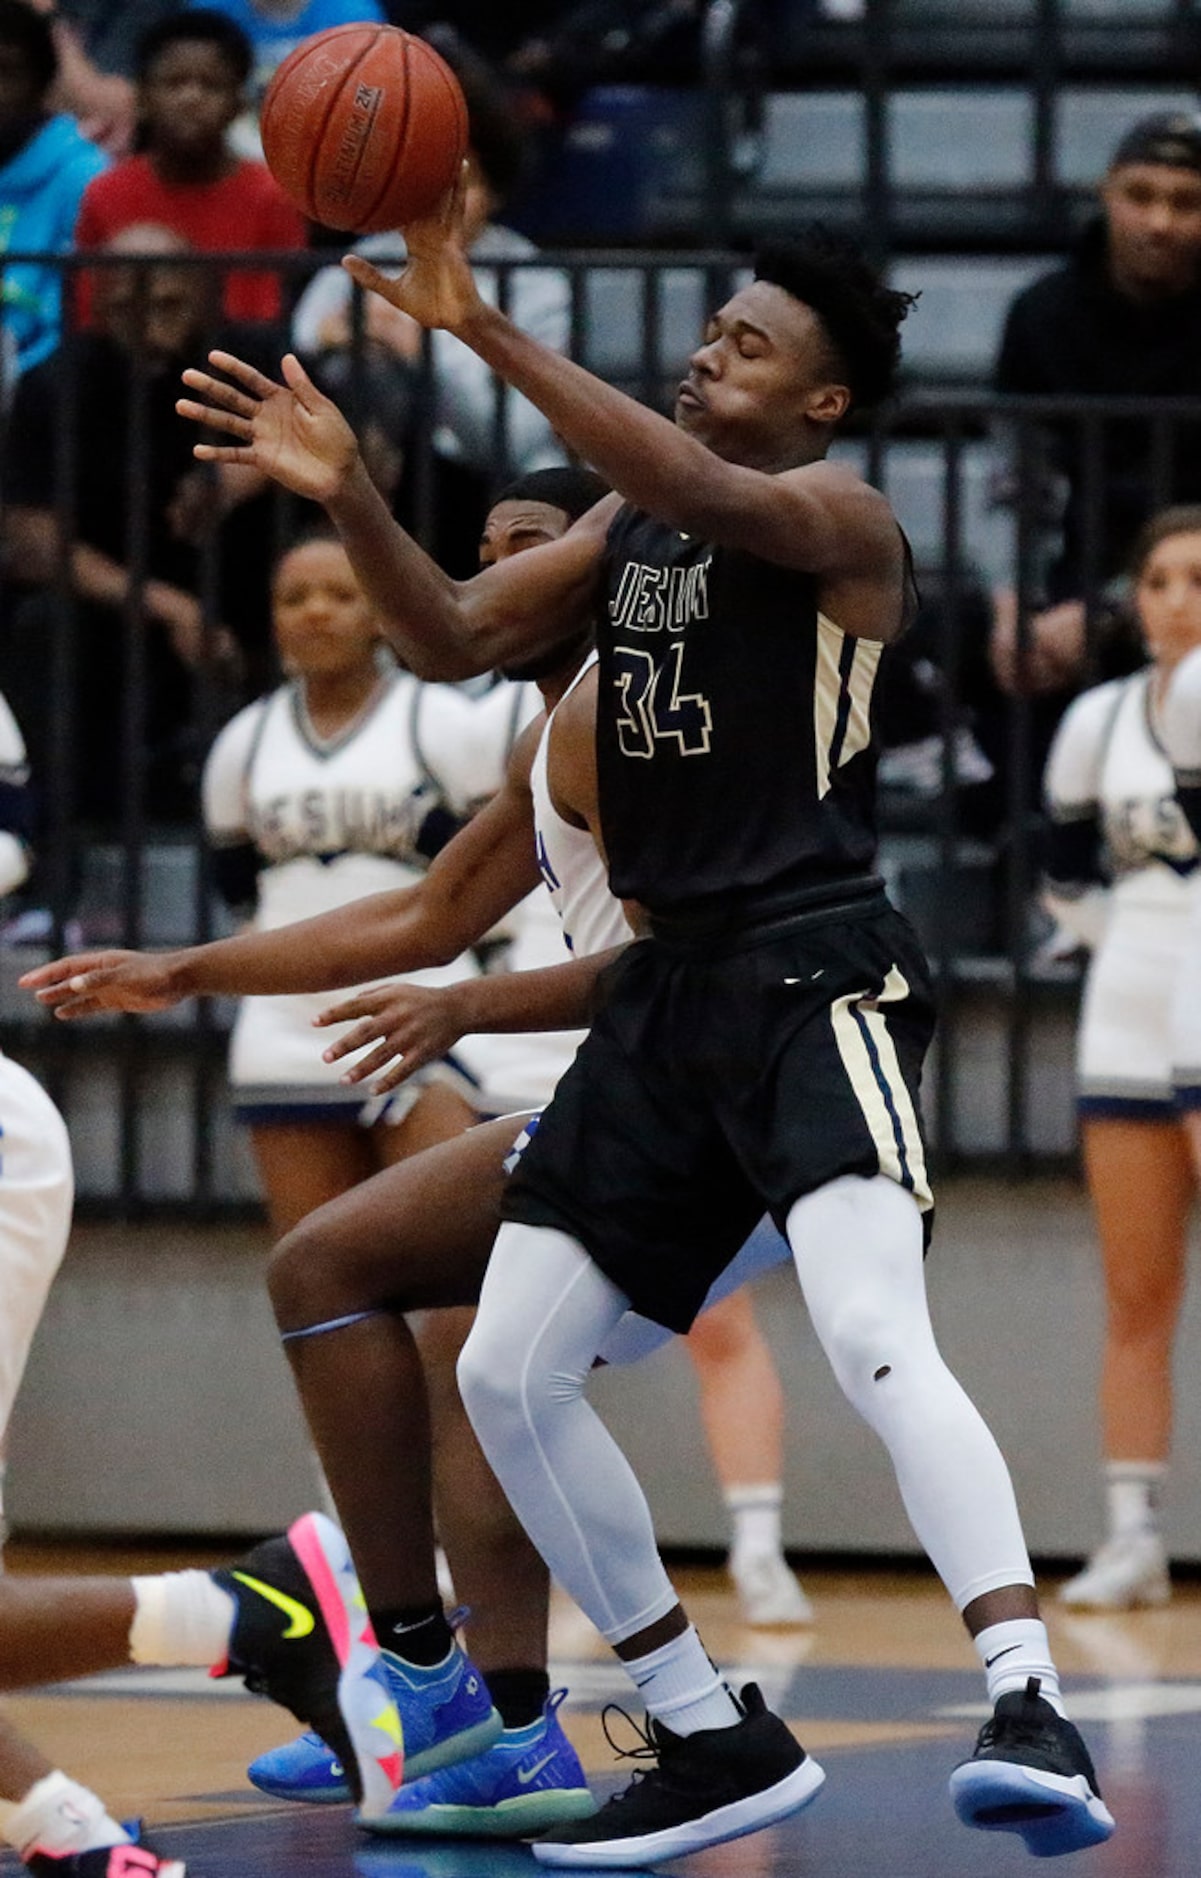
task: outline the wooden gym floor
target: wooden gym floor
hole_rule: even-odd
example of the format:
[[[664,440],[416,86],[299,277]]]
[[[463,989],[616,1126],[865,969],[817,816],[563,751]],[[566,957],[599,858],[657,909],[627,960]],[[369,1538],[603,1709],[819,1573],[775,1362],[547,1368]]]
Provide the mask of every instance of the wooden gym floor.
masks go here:
[[[1005,1878],[1028,1864],[1022,1843],[1009,1835],[970,1834],[955,1821],[946,1793],[947,1772],[968,1752],[985,1710],[973,1654],[938,1584],[923,1572],[803,1572],[817,1614],[811,1631],[755,1632],[742,1626],[721,1572],[689,1568],[676,1578],[715,1658],[740,1681],[754,1679],[828,1771],[827,1785],[813,1807],[784,1826],[697,1855],[678,1869],[705,1878]],[[247,1759],[296,1732],[283,1712],[196,1672],[130,1672],[10,1698],[4,1706],[56,1762],[100,1792],[117,1816],[143,1815],[160,1847],[186,1859],[190,1878],[531,1878],[539,1868],[525,1848],[463,1842],[375,1841],[355,1831],[348,1808],[282,1807],[255,1793],[243,1779]],[[1064,1864],[1065,1878],[1196,1878],[1201,1836],[1201,1585],[1183,1584],[1166,1610],[1118,1617],[1061,1615],[1047,1595],[1052,1639],[1074,1716],[1088,1738],[1119,1831],[1108,1845]],[[601,1791],[624,1780],[602,1735],[600,1713],[606,1701],[629,1702],[626,1681],[579,1613],[565,1604],[556,1610],[552,1635],[553,1679],[571,1688],[563,1719]],[[81,1552],[13,1545],[6,1556],[9,1571],[127,1571],[216,1562],[210,1554],[147,1558],[95,1548]],[[14,1857],[0,1854],[0,1875],[20,1871]]]

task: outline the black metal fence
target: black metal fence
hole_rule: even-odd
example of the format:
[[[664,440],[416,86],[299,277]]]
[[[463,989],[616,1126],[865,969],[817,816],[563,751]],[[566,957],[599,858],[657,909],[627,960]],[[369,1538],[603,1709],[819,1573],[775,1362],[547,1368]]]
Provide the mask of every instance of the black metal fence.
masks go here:
[[[254,1189],[233,1142],[222,1090],[227,1009],[200,1004],[157,1018],[54,1025],[14,986],[20,970],[81,941],[132,946],[201,941],[220,929],[195,804],[195,768],[219,724],[269,677],[265,571],[297,521],[295,504],[280,492],[261,497],[253,528],[233,535],[213,524],[189,545],[202,634],[186,679],[169,788],[156,753],[152,602],[181,446],[163,420],[181,362],[200,362],[220,322],[194,320],[185,356],[153,354],[138,323],[164,266],[212,283],[233,260],[176,256],[133,263],[126,256],[63,260],[68,308],[80,269],[134,269],[133,318],[104,343],[70,337],[43,376],[52,434],[30,441],[28,388],[10,383],[1,477],[0,686],[26,724],[40,800],[37,870],[0,951],[0,1044],[43,1074],[75,1127],[84,1205],[128,1214],[164,1204],[200,1213],[249,1203]],[[944,1163],[997,1155],[1016,1167],[1071,1152],[1070,1064],[1048,1094],[1045,1052],[1064,1053],[1077,972],[1046,956],[1036,900],[1041,755],[1058,712],[1074,689],[1138,659],[1120,576],[1132,523],[1170,500],[1201,499],[1201,404],[943,397],[911,393],[836,447],[889,493],[916,555],[926,599],[915,637],[897,658],[884,698],[884,869],[929,944],[945,1013],[930,1089],[933,1130]],[[493,269],[499,304],[514,305],[532,273],[551,289],[571,355],[649,402],[665,407],[706,308],[739,279],[740,257],[716,251],[696,254],[555,253]],[[489,384],[485,459],[448,484],[436,358],[428,337],[417,364],[404,364],[379,346],[357,293],[350,300],[343,345],[316,361],[361,423],[402,425],[396,505],[423,539],[436,543],[448,507],[474,540],[488,495],[519,462],[517,412],[501,386]],[[97,695],[94,603],[83,600],[77,555],[99,488],[122,518],[124,585],[108,608],[120,683]],[[1085,628],[1074,676],[1055,693],[1029,681],[1033,620],[1055,596],[1080,599]],[[32,581],[19,551],[32,490],[42,490],[55,548],[49,581]],[[989,652],[997,592],[1017,595],[1008,663]],[[275,257],[290,302],[326,255]],[[242,591],[260,611],[239,621],[241,656],[231,661],[225,596]],[[105,365],[124,374],[118,423],[96,388]],[[285,321],[250,338],[258,356],[279,357],[289,342]],[[972,1106],[982,1076],[991,1089],[991,1120],[982,1125]],[[92,717],[115,701],[118,717],[98,739]],[[39,484],[26,459],[40,448],[49,464]],[[96,750],[111,752],[111,771],[96,773]]]

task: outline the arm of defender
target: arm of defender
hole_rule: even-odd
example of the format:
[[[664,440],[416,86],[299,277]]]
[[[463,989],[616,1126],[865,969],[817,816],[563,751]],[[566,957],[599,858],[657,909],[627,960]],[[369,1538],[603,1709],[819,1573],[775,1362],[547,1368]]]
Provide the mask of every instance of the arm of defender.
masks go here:
[[[323,1052],[326,1062],[337,1061],[373,1043],[371,1053],[344,1073],[342,1080],[351,1085],[374,1077],[372,1092],[379,1095],[396,1087],[424,1065],[446,1055],[463,1036],[485,1032],[520,1033],[585,1028],[592,1018],[597,977],[625,948],[617,946],[604,953],[529,972],[498,973],[440,988],[398,984],[381,986],[323,1012],[315,1022],[323,1026],[355,1020],[354,1028]]]
[[[206,945],[162,953],[101,952],[72,955],[25,974],[19,982],[60,1018],[78,1018],[106,1011],[154,1011],[200,995],[263,995],[321,991],[450,962],[481,937],[537,885],[539,877],[531,830],[527,766],[524,796],[520,780],[522,755],[528,763],[534,724],[516,744],[504,788],[439,855],[420,884],[361,900],[327,914],[269,931],[246,931]]]
[[[323,504],[340,532],[359,581],[388,638],[412,671],[422,678],[454,680],[502,667],[557,646],[590,608],[605,534],[619,501],[609,497],[558,541],[490,568],[467,582],[454,583],[398,524],[367,474],[352,430],[334,404],[318,390],[293,354],[283,359],[283,382],[272,380],[245,361],[218,350],[209,359],[224,378],[190,368],[183,379],[195,396],[178,400],[177,411],[186,418],[235,440],[231,443],[198,442],[193,451],[200,460],[251,466],[303,497]]]

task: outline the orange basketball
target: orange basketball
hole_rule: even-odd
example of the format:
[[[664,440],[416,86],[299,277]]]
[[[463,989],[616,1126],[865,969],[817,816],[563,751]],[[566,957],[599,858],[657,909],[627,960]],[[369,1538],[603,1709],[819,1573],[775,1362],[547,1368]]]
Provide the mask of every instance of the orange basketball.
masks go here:
[[[311,219],[335,230],[363,233],[395,229],[430,212],[455,182],[469,136],[466,105],[456,76],[431,45],[397,27],[353,23],[318,33],[298,46],[278,68],[266,93],[260,118],[266,162],[287,196]]]

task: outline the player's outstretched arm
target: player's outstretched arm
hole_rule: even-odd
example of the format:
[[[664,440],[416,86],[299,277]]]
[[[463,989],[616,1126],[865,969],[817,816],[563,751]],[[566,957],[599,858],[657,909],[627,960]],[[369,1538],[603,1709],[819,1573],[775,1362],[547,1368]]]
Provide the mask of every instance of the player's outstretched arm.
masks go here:
[[[449,963],[500,921],[539,882],[527,781],[540,719],[523,733],[512,753],[504,787],[442,851],[419,884],[368,897],[328,913],[272,930],[247,930],[207,944],[158,953],[108,950],[69,955],[24,974],[19,982],[60,1019],[75,1019],[111,1012],[157,1012],[193,996],[311,993]]]
[[[325,1061],[334,1062],[374,1043],[369,1055],[348,1068],[341,1079],[350,1085],[372,1079],[372,1093],[383,1094],[399,1085],[428,1063],[445,1056],[463,1036],[485,1032],[525,1033],[587,1027],[593,1014],[597,978],[624,948],[616,947],[604,953],[533,971],[497,974],[438,988],[394,984],[377,987],[327,1009],[314,1022],[321,1026],[350,1022],[355,1026],[324,1052]]]
[[[468,582],[453,582],[397,522],[367,473],[353,431],[334,403],[317,389],[294,354],[284,357],[278,382],[228,352],[214,351],[208,357],[220,376],[193,367],[182,375],[191,395],[176,402],[180,415],[231,441],[196,443],[193,453],[201,460],[255,467],[301,497],[323,503],[342,536],[358,580],[386,634],[410,669],[422,678],[450,680],[476,675],[555,647],[590,605],[601,546],[616,498],[581,520],[563,539],[488,569]]]
[[[438,214],[404,229],[409,264],[397,280],[385,275],[362,256],[348,255],[342,263],[355,282],[428,325],[450,331],[543,412],[563,441],[631,503],[681,531],[821,575],[867,574],[888,591],[896,587],[900,553],[896,525],[884,497],[846,470],[819,463],[780,474],[778,464],[750,467],[726,461],[678,426],[526,334],[478,294],[461,238],[461,210],[453,203]]]

